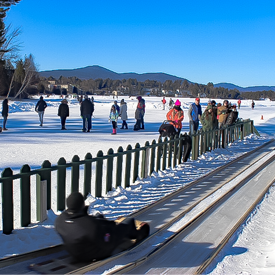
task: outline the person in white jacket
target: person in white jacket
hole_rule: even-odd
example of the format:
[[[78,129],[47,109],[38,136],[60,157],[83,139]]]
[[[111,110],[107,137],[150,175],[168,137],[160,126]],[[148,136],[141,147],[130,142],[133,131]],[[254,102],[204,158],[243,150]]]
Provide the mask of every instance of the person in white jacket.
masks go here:
[[[128,126],[126,120],[128,119],[127,112],[127,105],[125,101],[124,100],[123,98],[120,103],[121,104],[120,107],[120,111],[119,115],[120,115],[122,121],[122,125],[120,129],[124,129],[124,125],[126,130],[127,128],[128,130]]]

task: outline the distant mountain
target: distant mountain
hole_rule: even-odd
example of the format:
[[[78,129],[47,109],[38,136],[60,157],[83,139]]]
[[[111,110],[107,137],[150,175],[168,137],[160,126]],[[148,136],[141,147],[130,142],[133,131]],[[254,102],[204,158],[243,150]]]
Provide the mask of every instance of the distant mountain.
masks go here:
[[[80,79],[96,79],[100,78],[105,79],[110,78],[108,79],[117,80],[128,79],[130,78],[135,79],[140,82],[143,82],[147,80],[153,80],[158,81],[163,83],[167,80],[173,80],[171,81],[180,80],[186,80],[183,78],[172,75],[160,72],[161,73],[145,73],[141,74],[135,73],[117,73],[103,67],[96,65],[92,66],[88,66],[83,68],[71,69],[61,69],[57,70],[43,71],[39,72],[40,76],[47,77],[52,77],[57,79],[61,76],[68,77],[76,77]],[[249,92],[269,90],[275,91],[275,86],[262,86],[242,87],[229,83],[218,83],[213,85],[216,87],[223,87],[229,89],[236,89],[242,92]],[[187,81],[191,84],[193,82]]]
[[[229,83],[218,83],[213,85],[215,86],[213,87],[221,87],[229,89],[236,89],[240,91],[241,92],[247,92],[264,91],[268,91],[270,90],[275,91],[275,86],[256,86],[246,87],[242,87]]]
[[[164,73],[145,73],[141,74],[133,73],[117,73],[107,69],[100,66],[94,65],[95,66],[90,66],[82,68],[72,69],[68,69],[64,70],[62,69],[58,70],[44,71],[39,72],[40,76],[47,77],[47,78],[51,76],[57,80],[60,76],[69,77],[76,77],[80,79],[96,79],[100,78],[105,79],[109,78],[113,80],[119,80],[132,78],[138,81],[143,82],[146,80],[154,80],[162,82],[169,80],[175,81],[176,80],[185,80],[182,78]]]

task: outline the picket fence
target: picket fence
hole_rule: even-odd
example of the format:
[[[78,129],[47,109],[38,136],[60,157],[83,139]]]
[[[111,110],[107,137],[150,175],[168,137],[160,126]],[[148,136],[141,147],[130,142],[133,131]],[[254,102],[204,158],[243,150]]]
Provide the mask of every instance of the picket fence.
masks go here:
[[[115,153],[113,149],[109,149],[106,156],[100,149],[95,158],[89,153],[87,153],[84,160],[80,160],[79,156],[75,155],[69,164],[62,156],[58,161],[57,165],[53,165],[47,160],[44,161],[40,169],[31,170],[30,165],[23,165],[18,174],[14,174],[12,168],[5,168],[2,173],[0,179],[2,194],[2,232],[5,234],[11,234],[14,228],[14,185],[15,181],[20,182],[20,223],[22,227],[27,227],[31,222],[31,200],[36,199],[36,220],[41,221],[46,218],[43,212],[43,204],[46,211],[52,208],[52,195],[56,196],[57,202],[56,201],[57,210],[62,212],[65,208],[66,193],[71,192],[79,191],[86,197],[93,189],[95,197],[99,197],[115,188],[119,186],[128,187],[138,178],[142,179],[148,177],[154,172],[177,166],[188,159],[191,155],[192,159],[197,159],[199,155],[216,148],[225,147],[231,142],[242,139],[249,134],[257,132],[251,120],[240,121],[231,126],[222,129],[205,132],[201,130],[193,135],[182,134],[173,139],[161,138],[157,141],[153,140],[151,144],[147,141],[143,147],[138,142],[133,149],[131,145],[128,145],[125,152],[121,146]],[[36,198],[31,198],[31,181],[36,180]],[[51,187],[55,176],[56,188]],[[56,194],[52,194],[52,190],[56,190]],[[67,180],[69,174],[70,178]]]

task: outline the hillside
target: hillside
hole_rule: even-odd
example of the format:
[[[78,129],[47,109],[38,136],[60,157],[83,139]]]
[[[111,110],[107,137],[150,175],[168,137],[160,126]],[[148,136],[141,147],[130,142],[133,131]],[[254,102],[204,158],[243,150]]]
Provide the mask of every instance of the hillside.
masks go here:
[[[146,73],[142,74],[132,73],[117,73],[107,69],[100,66],[95,65],[93,66],[89,66],[82,68],[64,70],[60,69],[61,70],[41,71],[40,75],[44,77],[48,77],[52,76],[53,78],[57,79],[61,76],[68,77],[76,77],[80,79],[96,79],[100,78],[105,79],[109,78],[113,80],[119,80],[132,78],[138,81],[143,82],[146,80],[154,80],[162,82],[169,80],[175,81],[176,80],[185,80],[182,78],[164,73]]]
[[[186,80],[183,78],[161,72],[157,73],[145,73],[141,74],[130,72],[132,73],[118,73],[97,65],[89,66],[83,68],[71,69],[64,69],[45,71],[40,71],[39,75],[47,78],[50,77],[57,79],[61,76],[68,77],[76,77],[83,80],[86,79],[96,79],[100,78],[104,79],[121,80],[130,78],[135,79],[140,82],[143,82],[147,80],[153,80],[158,81],[163,83],[167,80],[172,80],[173,82],[176,80]],[[235,88],[241,92],[268,91],[270,90],[275,91],[275,86],[260,86],[242,87],[229,83],[218,83],[213,85],[216,87],[221,87],[226,88],[230,90]],[[187,81],[191,84],[193,82]]]
[[[236,89],[240,91],[241,92],[247,92],[264,91],[268,91],[270,90],[275,91],[275,86],[256,86],[246,87],[242,87],[229,83],[218,83],[213,85],[215,86],[213,87],[221,87],[226,88],[230,90],[231,89]]]

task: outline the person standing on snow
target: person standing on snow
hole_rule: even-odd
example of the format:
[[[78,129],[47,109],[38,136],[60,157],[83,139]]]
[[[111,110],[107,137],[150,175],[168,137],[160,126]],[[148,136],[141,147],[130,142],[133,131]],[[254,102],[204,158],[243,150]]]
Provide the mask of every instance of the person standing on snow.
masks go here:
[[[173,98],[170,98],[169,105],[169,110],[171,110],[173,108],[174,102],[172,99]]]
[[[229,111],[229,106],[228,108],[229,103],[228,100],[224,100],[223,105],[218,108],[217,111],[217,115],[219,116],[218,121],[218,127],[221,128],[225,125],[227,117],[228,117]]]
[[[165,108],[166,100],[164,96],[162,100],[163,106],[163,110],[165,110]]]
[[[240,109],[241,104],[241,100],[239,99],[237,103],[238,103],[238,109]]]
[[[61,105],[60,103],[58,111],[58,116],[60,116],[61,122],[62,127],[61,130],[66,130],[65,126],[66,120],[66,119],[69,115],[69,111],[68,102],[66,99],[64,99],[61,101]]]
[[[212,130],[215,128],[217,118],[216,117],[214,113],[213,107],[212,105],[208,105],[201,117],[201,121],[202,127],[204,132]]]
[[[36,105],[35,110],[38,114],[39,116],[40,124],[41,128],[43,126],[43,122],[44,112],[47,107],[47,105],[43,98],[43,96],[41,96],[39,101],[38,101]]]
[[[201,99],[197,98],[195,99],[195,103],[192,103],[189,107],[188,113],[189,121],[190,133],[191,135],[197,132],[199,125],[199,121],[201,117],[202,113],[200,102],[200,100]]]
[[[127,218],[118,224],[114,221],[108,220],[101,214],[94,216],[87,214],[88,206],[85,205],[84,196],[78,192],[74,192],[69,195],[66,201],[68,209],[62,212],[55,220],[55,228],[57,232],[61,237],[65,245],[65,248],[73,258],[81,262],[91,262],[94,260],[101,260],[110,256],[111,256],[115,249],[124,242],[128,240],[135,239],[139,241],[145,237],[143,232],[136,229],[134,218]]]
[[[176,100],[174,107],[168,112],[166,116],[168,121],[176,128],[178,135],[179,135],[182,128],[182,122],[184,118],[184,113],[180,106],[181,106],[181,104],[179,100]]]
[[[80,108],[81,116],[83,121],[83,125],[82,132],[90,132],[90,131],[92,127],[91,122],[91,118],[93,114],[94,110],[94,106],[92,102],[89,100],[88,95],[85,95],[85,97],[83,101],[81,103]],[[86,124],[87,122],[87,126]]]
[[[135,114],[136,123],[134,127],[134,130],[137,130],[144,129],[144,123],[145,107],[145,100],[140,96],[137,97],[138,101],[137,108]]]
[[[9,130],[6,127],[6,126],[8,115],[9,108],[8,104],[8,100],[6,97],[2,103],[2,109],[3,125],[3,130]]]
[[[214,113],[213,107],[212,105],[208,105],[201,117],[201,122],[204,133],[212,130],[216,128],[217,123],[217,119]],[[206,150],[208,151],[211,147],[211,140],[212,138],[208,135],[210,134],[206,134],[205,138]]]
[[[128,119],[127,112],[127,105],[125,101],[123,100],[125,99],[121,99],[121,103],[119,116],[120,116],[122,121],[122,125],[120,129],[124,129],[124,125],[126,130],[127,128],[128,130],[128,126],[126,120]]]
[[[111,121],[113,130],[112,134],[114,134],[112,135],[116,134],[117,122],[119,114],[118,113],[116,109],[115,105],[112,105],[109,117],[109,121]]]

